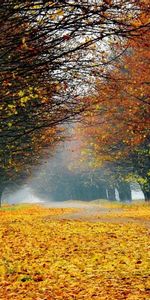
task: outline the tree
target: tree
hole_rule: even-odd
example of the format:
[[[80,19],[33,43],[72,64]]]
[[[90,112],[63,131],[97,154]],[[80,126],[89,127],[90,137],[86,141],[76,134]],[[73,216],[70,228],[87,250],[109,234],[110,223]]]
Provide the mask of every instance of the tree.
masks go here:
[[[113,60],[122,53],[124,46],[124,38],[129,39],[136,35],[141,35],[141,29],[146,32],[148,25],[147,20],[141,24],[134,23],[134,19],[139,16],[139,5],[138,1],[133,1],[130,6],[131,15],[128,14],[128,6],[131,1],[119,1],[117,5],[112,1],[45,1],[39,0],[38,3],[34,1],[4,0],[0,8],[0,19],[1,23],[0,42],[0,75],[1,89],[0,94],[1,98],[0,109],[0,143],[2,148],[1,153],[1,179],[9,173],[10,161],[15,160],[23,155],[24,149],[28,149],[26,153],[30,152],[33,145],[39,145],[39,141],[44,137],[42,129],[49,128],[55,131],[55,126],[61,124],[67,120],[71,120],[82,113],[89,104],[84,102],[78,97],[80,92],[77,86],[83,82],[86,87],[85,76],[87,76],[88,83],[99,65],[105,66],[112,61],[110,57],[111,46],[121,44],[120,48],[116,48],[116,54]],[[146,13],[148,9],[142,0],[141,3],[142,11]],[[108,50],[104,51],[104,44]],[[30,159],[25,163],[29,164]],[[93,56],[96,52],[96,58]]]
[[[135,37],[128,45],[128,49],[124,55],[119,59],[115,61],[107,79],[98,81],[97,87],[97,91],[94,96],[88,97],[84,100],[91,103],[91,110],[85,113],[85,117],[82,125],[79,129],[80,133],[83,137],[83,147],[89,149],[84,153],[92,163],[93,167],[98,167],[104,164],[110,167],[114,165],[117,175],[121,174],[121,177],[128,181],[129,177],[137,180],[140,184],[146,199],[150,198],[149,191],[149,138],[150,134],[149,119],[150,110],[149,93],[149,70],[147,67],[149,60],[149,31],[146,31],[141,38]],[[83,132],[83,124],[86,124]],[[126,188],[120,188],[127,191],[127,185]],[[125,183],[124,181],[121,185],[122,187]],[[131,194],[129,190],[129,199]],[[118,190],[120,185],[119,183]]]
[[[132,151],[128,157],[128,169],[130,164],[130,170],[129,174],[127,178],[134,180],[138,182],[144,195],[145,199],[145,201],[149,201],[150,199],[150,161],[149,148],[150,142],[148,137],[143,143],[141,143],[133,152]],[[131,167],[132,165],[132,169]]]

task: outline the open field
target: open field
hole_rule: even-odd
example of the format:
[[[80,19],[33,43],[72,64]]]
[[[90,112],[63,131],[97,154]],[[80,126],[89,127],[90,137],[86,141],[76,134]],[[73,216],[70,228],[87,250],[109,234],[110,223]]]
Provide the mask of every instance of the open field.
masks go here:
[[[0,214],[0,233],[1,237],[0,250],[0,272],[1,276],[0,287],[0,300],[54,300],[93,299],[103,300],[107,299],[118,300],[150,300],[150,229],[149,225],[150,217],[150,206],[147,204],[140,204],[128,205],[97,203],[91,204],[86,203],[86,207],[76,208],[49,208],[36,205],[6,206],[1,209]]]

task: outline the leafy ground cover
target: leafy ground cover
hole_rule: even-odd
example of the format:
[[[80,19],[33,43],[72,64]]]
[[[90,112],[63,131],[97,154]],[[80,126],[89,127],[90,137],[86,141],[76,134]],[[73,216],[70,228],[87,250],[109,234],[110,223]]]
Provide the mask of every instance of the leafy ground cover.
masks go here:
[[[102,222],[99,215],[99,222],[92,222],[84,220],[74,220],[62,218],[66,213],[73,214],[74,210],[69,208],[46,208],[34,205],[30,206],[16,207],[12,209],[2,209],[0,212],[0,230],[1,234],[0,253],[0,272],[1,276],[0,287],[0,300],[32,300],[62,300],[85,299],[89,300],[93,299],[103,300],[107,299],[118,300],[126,299],[131,300],[150,300],[150,249],[149,228],[142,223],[137,224],[133,222],[129,223],[121,223],[116,224],[112,222],[111,215],[109,222]],[[148,211],[142,217],[150,215],[150,207],[141,205],[141,209]],[[137,208],[128,208],[136,218]],[[60,220],[57,216],[61,216]]]
[[[146,220],[150,221],[150,203],[142,202],[125,203],[113,202],[106,201],[102,203],[102,206],[109,209],[108,212],[108,218],[110,218],[110,216],[117,216],[121,218],[124,217],[131,218],[137,220],[137,219],[140,220],[146,221]],[[117,210],[118,208],[118,212]]]

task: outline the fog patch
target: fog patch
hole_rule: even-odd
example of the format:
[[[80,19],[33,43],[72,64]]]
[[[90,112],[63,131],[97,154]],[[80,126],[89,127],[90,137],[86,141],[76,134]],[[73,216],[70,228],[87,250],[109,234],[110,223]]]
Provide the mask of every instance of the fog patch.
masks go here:
[[[21,188],[18,191],[14,192],[11,193],[10,191],[6,192],[4,192],[3,196],[2,201],[7,203],[9,204],[26,203],[43,203],[44,201],[35,195],[33,191],[30,187],[26,186]]]
[[[135,190],[131,190],[132,192],[132,200],[142,200],[146,199],[144,198],[144,194],[143,194],[142,190],[137,191]]]

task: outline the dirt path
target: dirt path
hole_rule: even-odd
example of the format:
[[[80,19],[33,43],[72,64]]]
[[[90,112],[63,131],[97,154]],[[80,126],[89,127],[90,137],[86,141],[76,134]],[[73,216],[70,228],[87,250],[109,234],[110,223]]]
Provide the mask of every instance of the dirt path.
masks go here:
[[[59,208],[66,207],[74,208],[78,209],[73,212],[60,215],[56,216],[51,216],[50,219],[57,220],[70,220],[79,221],[98,222],[120,224],[136,224],[141,225],[145,227],[150,228],[150,221],[143,218],[134,218],[134,215],[133,217],[119,216],[119,214],[123,213],[123,209],[119,208],[113,208],[109,209],[102,206],[93,205],[85,204],[80,204],[70,203],[66,205],[61,203],[60,206],[57,203],[57,207],[61,207]],[[49,204],[48,203],[48,207],[54,207]]]

